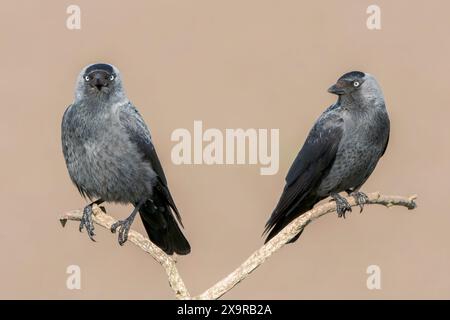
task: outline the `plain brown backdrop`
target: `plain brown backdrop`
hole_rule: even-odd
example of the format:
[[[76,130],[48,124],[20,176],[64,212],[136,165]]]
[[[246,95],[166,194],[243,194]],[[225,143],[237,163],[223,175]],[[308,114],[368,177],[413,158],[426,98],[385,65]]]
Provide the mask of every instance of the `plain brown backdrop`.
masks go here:
[[[57,217],[65,211],[82,207],[85,203],[68,177],[60,147],[60,121],[66,107],[72,100],[76,76],[84,65],[100,61],[113,63],[121,70],[128,96],[138,107],[150,127],[174,197],[183,217],[187,235],[193,248],[191,255],[178,258],[178,267],[191,293],[198,294],[229,273],[262,244],[261,231],[282,190],[285,175],[314,121],[336,98],[325,91],[344,71],[361,70],[375,75],[383,87],[392,124],[390,146],[363,190],[403,195],[419,194],[418,209],[367,207],[361,216],[356,210],[345,220],[329,215],[311,224],[297,243],[285,247],[224,298],[280,298],[297,299],[334,298],[450,298],[449,129],[450,103],[449,86],[450,26],[448,1],[375,1],[381,8],[382,30],[372,32],[366,28],[366,9],[373,1],[210,1],[206,0],[178,1],[21,1],[3,0],[0,4],[1,117],[0,122],[1,165],[0,170],[1,219],[0,224],[0,298],[136,298],[141,299],[174,298],[161,267],[147,255],[131,244],[119,247],[116,236],[97,226],[96,244],[78,232],[78,223],[70,223],[62,230]],[[244,165],[223,166],[191,165],[174,166],[170,159],[172,131],[178,128],[192,129],[194,120],[202,120],[205,128],[280,128],[280,171],[274,176],[260,176],[258,166]],[[81,8],[82,30],[72,31],[66,28],[66,7],[77,3]],[[82,275],[82,290],[68,290],[66,268],[72,264],[80,265]],[[368,290],[366,268],[373,264],[380,266],[382,274],[381,290]],[[132,207],[108,205],[108,213],[124,219]],[[133,228],[143,231],[138,218]]]

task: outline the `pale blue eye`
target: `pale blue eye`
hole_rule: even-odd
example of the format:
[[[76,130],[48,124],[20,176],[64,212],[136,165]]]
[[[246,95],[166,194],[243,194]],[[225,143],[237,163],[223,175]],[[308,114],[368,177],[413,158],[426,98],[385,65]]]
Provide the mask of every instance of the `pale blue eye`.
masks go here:
[[[87,75],[84,77],[85,81],[90,81],[90,77]]]
[[[112,74],[109,78],[110,81],[113,81],[115,78],[114,74],[113,76]]]
[[[354,81],[353,84],[354,87],[357,87],[361,84],[357,81]]]

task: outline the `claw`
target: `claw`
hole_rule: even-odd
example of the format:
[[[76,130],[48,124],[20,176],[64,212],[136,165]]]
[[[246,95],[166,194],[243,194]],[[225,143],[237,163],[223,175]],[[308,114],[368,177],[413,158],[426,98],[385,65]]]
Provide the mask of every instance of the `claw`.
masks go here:
[[[92,216],[93,214],[92,205],[89,205],[84,208],[82,217],[79,228],[80,233],[83,229],[85,226],[88,235],[91,240],[95,242],[94,235],[95,237],[93,220]]]
[[[133,220],[130,221],[127,217],[127,219],[119,221],[118,221],[111,226],[111,232],[114,233],[119,229],[118,241],[121,246],[125,244],[125,243],[128,239],[128,234],[131,227],[132,221]]]
[[[352,212],[352,209],[350,205],[345,198],[341,196],[338,194],[332,194],[331,196],[334,200],[336,203],[336,209],[338,216],[339,217],[343,217],[345,220],[346,216],[346,213],[347,211]]]
[[[360,213],[362,213],[363,209],[365,204],[369,202],[369,198],[368,197],[365,193],[358,191],[351,193],[351,196],[353,196],[357,204],[359,205],[360,209]]]
[[[145,203],[146,199],[143,199],[136,205],[133,211],[127,219],[118,221],[111,226],[110,232],[115,233],[119,227],[119,230],[118,241],[121,246],[128,240],[128,234],[135,217],[141,206]]]

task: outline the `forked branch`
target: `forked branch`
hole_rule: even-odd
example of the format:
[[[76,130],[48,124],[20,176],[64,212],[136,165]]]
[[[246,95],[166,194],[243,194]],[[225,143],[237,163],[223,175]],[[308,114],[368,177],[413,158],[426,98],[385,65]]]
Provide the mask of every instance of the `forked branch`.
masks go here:
[[[328,213],[336,211],[336,207],[334,202],[328,202],[317,206],[294,220],[270,241],[255,252],[235,270],[203,293],[195,297],[191,297],[176,267],[176,262],[172,257],[167,255],[147,238],[134,230],[130,230],[128,240],[130,241],[152,256],[164,269],[167,275],[170,285],[174,292],[177,299],[217,299],[229,291],[263,263],[274,253],[280,249],[310,222]],[[369,200],[368,204],[376,204],[388,207],[395,206],[403,206],[409,209],[416,208],[415,199],[418,197],[415,195],[408,197],[382,195],[376,191],[375,193],[367,194]],[[98,225],[108,229],[117,221],[102,211],[99,207],[95,206],[93,221]],[[81,220],[82,214],[82,210],[75,210],[65,214],[59,218],[63,227],[69,219],[77,221]],[[352,207],[357,205],[353,197],[347,197],[346,199]]]

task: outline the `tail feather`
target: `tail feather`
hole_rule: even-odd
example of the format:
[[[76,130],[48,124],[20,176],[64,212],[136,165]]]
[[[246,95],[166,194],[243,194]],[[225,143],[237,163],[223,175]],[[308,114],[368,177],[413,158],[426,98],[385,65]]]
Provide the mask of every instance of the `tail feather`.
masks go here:
[[[175,254],[184,255],[190,253],[191,249],[187,240],[183,234],[168,205],[159,206],[155,198],[154,202],[148,201],[140,208],[140,215],[146,231],[151,241],[154,243],[169,255]]]
[[[321,200],[314,197],[309,198],[305,199],[296,205],[290,208],[285,212],[281,214],[275,209],[267,223],[264,233],[268,233],[267,237],[264,243],[266,243],[269,241],[281,231],[290,223],[295,219],[304,213],[312,209],[317,202]],[[288,243],[293,243],[299,238],[303,231],[303,228],[298,234],[291,239]]]

